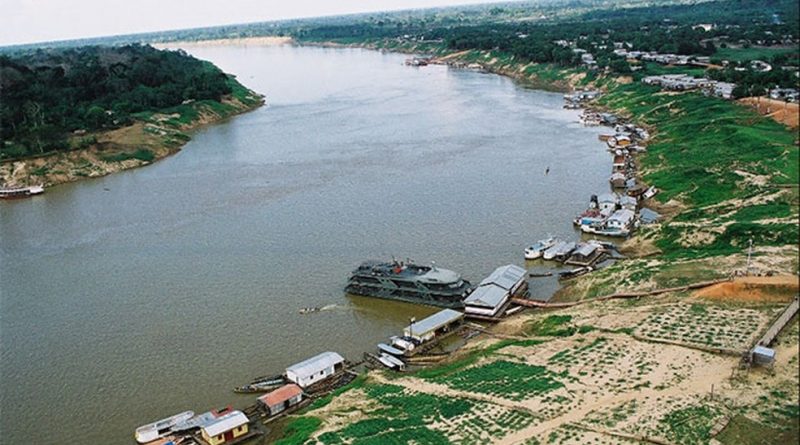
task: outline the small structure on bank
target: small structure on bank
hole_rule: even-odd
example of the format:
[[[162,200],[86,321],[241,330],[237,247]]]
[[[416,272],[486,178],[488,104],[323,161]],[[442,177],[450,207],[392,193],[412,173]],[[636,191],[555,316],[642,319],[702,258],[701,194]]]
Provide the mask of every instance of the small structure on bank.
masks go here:
[[[300,403],[302,399],[303,393],[302,389],[296,384],[288,384],[258,398],[258,402],[262,405],[269,415],[273,416],[286,410]]]
[[[323,353],[291,366],[286,369],[286,378],[290,381],[295,383],[303,389],[315,383],[324,380],[344,368],[345,361],[343,357],[335,352],[323,352]]]
[[[233,411],[225,415],[215,419],[200,427],[201,437],[210,445],[219,445],[231,442],[249,433],[249,419],[240,411]]]
[[[449,332],[462,324],[465,314],[451,309],[445,309],[426,318],[412,323],[404,329],[404,337],[412,339],[421,343],[430,341]]]
[[[498,268],[479,284],[477,288],[464,300],[465,312],[467,316],[474,315],[489,317],[497,317],[505,311],[511,298],[525,291],[527,287],[527,283],[525,279],[526,270],[516,265],[507,265]]]

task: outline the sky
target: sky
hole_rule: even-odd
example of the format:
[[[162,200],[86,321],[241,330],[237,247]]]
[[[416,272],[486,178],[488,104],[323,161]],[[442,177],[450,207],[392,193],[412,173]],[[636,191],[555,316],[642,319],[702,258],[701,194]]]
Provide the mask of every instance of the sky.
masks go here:
[[[6,45],[145,32],[307,17],[466,4],[488,3],[495,0],[198,0],[194,1],[186,0],[0,0],[0,46]]]

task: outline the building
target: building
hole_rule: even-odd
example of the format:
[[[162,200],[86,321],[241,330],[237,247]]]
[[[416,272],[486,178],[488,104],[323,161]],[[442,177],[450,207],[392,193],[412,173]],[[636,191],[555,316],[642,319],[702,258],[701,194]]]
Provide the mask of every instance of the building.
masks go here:
[[[510,298],[524,291],[527,285],[525,278],[526,270],[516,265],[506,265],[498,268],[479,284],[479,285],[464,301],[466,315],[475,315],[493,317],[501,315]]]
[[[597,200],[597,205],[598,209],[602,210],[607,209],[614,210],[619,202],[619,198],[617,194],[609,193],[598,195]]]
[[[424,342],[432,340],[435,337],[449,332],[463,322],[464,314],[460,312],[450,309],[445,309],[430,316],[422,320],[411,323],[408,327],[404,328],[404,336],[409,337],[419,342]]]
[[[218,445],[230,442],[248,434],[249,430],[249,419],[240,411],[233,411],[229,413],[212,420],[200,428],[202,438],[210,445]]]
[[[625,195],[620,197],[619,204],[622,209],[626,209],[634,211],[636,210],[638,201],[637,198]]]
[[[609,229],[622,230],[628,230],[633,222],[635,215],[633,211],[626,209],[616,210],[606,221],[606,225]]]
[[[646,208],[642,208],[639,212],[639,218],[642,224],[652,224],[658,221],[661,216],[656,212],[650,209]]]
[[[593,243],[579,243],[579,245],[566,262],[566,264],[582,266],[588,266],[593,264],[600,256],[602,252],[598,245]]]
[[[751,352],[751,359],[752,363],[761,365],[772,366],[774,362],[775,358],[775,350],[759,345],[754,348]]]
[[[263,406],[270,415],[275,415],[286,410],[287,409],[298,404],[302,399],[303,392],[301,388],[295,384],[288,384],[258,398],[259,403]]]
[[[286,378],[291,381],[304,388],[323,380],[331,376],[344,367],[344,358],[336,352],[325,352],[297,364],[291,366],[286,369]]]

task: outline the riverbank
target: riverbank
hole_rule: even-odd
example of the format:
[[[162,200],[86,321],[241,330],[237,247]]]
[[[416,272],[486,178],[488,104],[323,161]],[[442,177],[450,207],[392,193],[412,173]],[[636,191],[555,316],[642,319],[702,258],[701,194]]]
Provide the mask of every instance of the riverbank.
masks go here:
[[[591,107],[612,112],[652,131],[648,152],[638,161],[641,178],[664,191],[652,204],[667,220],[642,230],[622,245],[631,259],[573,281],[556,294],[559,301],[583,300],[612,291],[643,290],[727,277],[733,273],[780,274],[793,283],[774,300],[755,297],[764,290],[751,279],[727,285],[738,289],[736,297],[720,297],[719,292],[674,292],[652,298],[622,302],[589,303],[580,308],[529,312],[499,323],[493,330],[498,336],[517,340],[478,339],[443,364],[405,377],[378,370],[334,399],[328,406],[288,419],[280,444],[296,444],[311,438],[324,444],[353,440],[380,440],[388,434],[429,438],[431,444],[456,440],[502,443],[540,443],[539,438],[562,443],[582,443],[610,438],[670,443],[717,438],[726,443],[741,428],[755,428],[774,440],[796,440],[798,395],[796,384],[797,320],[777,343],[778,360],[771,372],[738,373],[740,359],[708,352],[709,348],[746,349],[774,316],[796,292],[798,195],[790,186],[797,183],[798,148],[789,130],[737,104],[694,94],[670,95],[639,84],[629,77],[609,78],[577,70],[518,63],[511,57],[489,51],[448,52],[440,47],[325,42],[323,46],[361,47],[432,56],[431,63],[444,63],[508,76],[526,85],[561,91],[584,87],[601,88],[606,95]],[[749,239],[756,243],[748,256]]]
[[[25,186],[42,184],[47,187],[88,178],[94,178],[125,170],[145,166],[178,152],[190,139],[189,132],[203,126],[219,122],[236,115],[250,111],[264,104],[263,97],[241,85],[237,80],[230,76],[231,93],[218,102],[211,100],[195,101],[155,112],[145,112],[134,115],[134,124],[107,131],[72,135],[69,141],[72,146],[85,147],[68,151],[51,153],[31,158],[3,161],[0,165],[0,183]]]
[[[292,37],[266,36],[261,36],[259,37],[252,37],[206,40],[178,41],[152,44],[152,46],[158,49],[189,48],[193,48],[215,46],[245,46],[249,45],[256,46],[276,46],[293,43]]]

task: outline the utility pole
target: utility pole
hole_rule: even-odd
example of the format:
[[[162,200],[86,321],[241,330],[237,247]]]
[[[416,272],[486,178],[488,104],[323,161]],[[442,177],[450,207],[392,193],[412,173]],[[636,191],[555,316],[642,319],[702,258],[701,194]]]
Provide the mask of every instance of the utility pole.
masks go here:
[[[751,260],[753,245],[753,240],[751,237],[749,240],[749,245],[747,259],[747,264],[745,273],[748,277],[750,275],[751,265]]]

